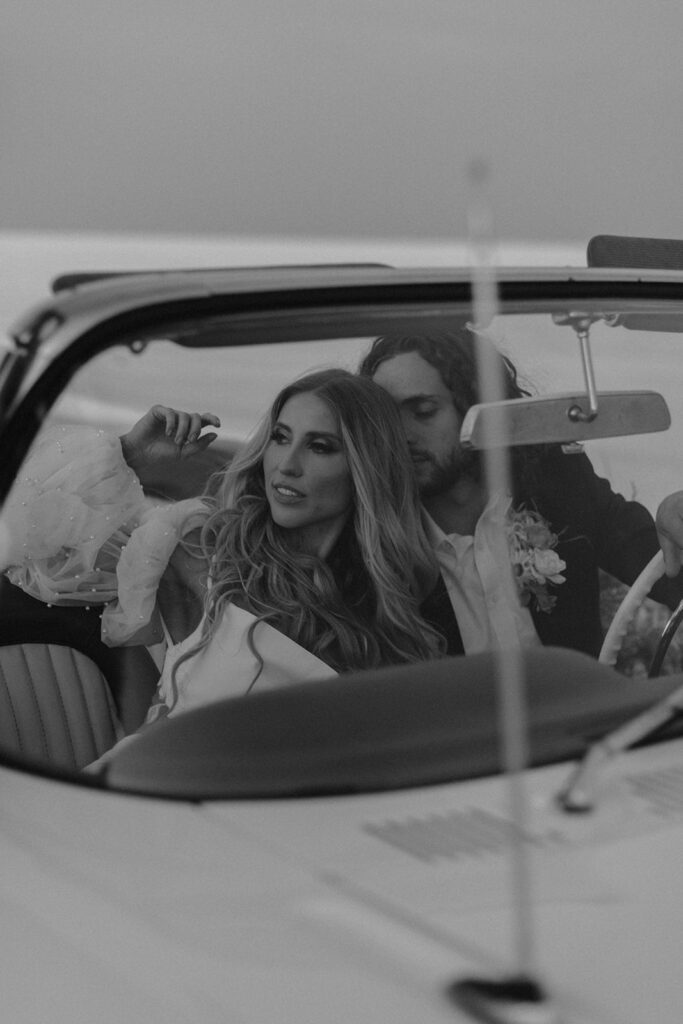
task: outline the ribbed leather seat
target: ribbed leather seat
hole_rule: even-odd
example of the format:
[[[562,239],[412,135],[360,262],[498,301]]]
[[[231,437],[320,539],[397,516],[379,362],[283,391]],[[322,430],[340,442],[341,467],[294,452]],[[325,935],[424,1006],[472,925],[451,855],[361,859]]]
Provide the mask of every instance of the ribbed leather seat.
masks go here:
[[[30,643],[0,646],[0,745],[4,750],[18,753],[49,762],[52,766],[64,769],[78,770],[96,759],[124,735],[107,682],[98,667],[89,657],[70,647],[51,644]]]
[[[156,689],[158,670],[145,647],[108,648],[101,642],[99,613],[96,609],[49,607],[25,594],[6,579],[0,577],[0,751],[38,759],[60,769],[81,769],[109,749],[119,738],[136,730],[141,725]]]

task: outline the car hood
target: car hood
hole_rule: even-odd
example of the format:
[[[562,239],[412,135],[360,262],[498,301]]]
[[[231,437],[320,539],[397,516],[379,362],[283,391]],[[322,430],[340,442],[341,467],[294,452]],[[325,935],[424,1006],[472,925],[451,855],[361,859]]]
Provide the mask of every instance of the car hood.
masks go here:
[[[511,822],[509,785],[503,777],[369,795],[187,804],[83,789],[2,769],[1,893],[3,911],[4,1011],[8,1020],[184,1021],[361,1020],[402,1022],[466,1020],[448,999],[448,987],[461,977],[506,975],[515,970],[515,878],[510,857]],[[591,815],[566,815],[555,798],[566,777],[567,764],[535,769],[525,778],[528,812],[521,839],[530,856],[535,958],[538,973],[567,1021],[610,1021],[637,1024],[649,1019],[676,1020],[683,994],[677,960],[683,913],[678,876],[683,850],[683,746],[674,741],[628,754],[604,784],[597,810]]]

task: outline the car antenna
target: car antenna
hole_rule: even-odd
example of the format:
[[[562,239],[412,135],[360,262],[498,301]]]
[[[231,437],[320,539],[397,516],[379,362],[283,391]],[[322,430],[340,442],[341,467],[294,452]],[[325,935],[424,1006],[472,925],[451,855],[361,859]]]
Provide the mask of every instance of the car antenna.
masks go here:
[[[508,784],[511,825],[509,832],[513,927],[513,975],[501,978],[467,977],[458,979],[449,985],[448,994],[457,1005],[475,1019],[494,1024],[553,1024],[558,1020],[555,1006],[535,976],[534,933],[530,878],[530,861],[527,837],[528,800],[523,779],[528,762],[527,724],[525,710],[522,650],[516,652],[498,652],[495,657],[503,767]],[[489,169],[486,160],[475,160],[467,167],[470,198],[468,206],[468,236],[471,254],[473,323],[472,330],[482,332],[493,322],[498,306],[493,239],[493,220],[489,189]],[[511,493],[510,453],[503,437],[489,436],[484,446],[484,467],[488,494]],[[483,343],[477,345],[477,369],[482,403],[501,401],[505,396],[499,361],[495,357],[497,351],[482,338]],[[489,435],[499,434],[503,428],[498,421],[490,421]],[[511,572],[508,583],[514,588]]]

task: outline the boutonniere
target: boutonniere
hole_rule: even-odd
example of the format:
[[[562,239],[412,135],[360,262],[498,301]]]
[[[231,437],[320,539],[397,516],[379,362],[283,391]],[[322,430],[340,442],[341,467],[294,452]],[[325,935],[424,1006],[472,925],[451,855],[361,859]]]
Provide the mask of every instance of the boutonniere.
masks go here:
[[[513,570],[522,605],[529,605],[545,612],[550,612],[558,599],[548,593],[549,585],[558,585],[565,581],[562,571],[566,568],[566,563],[559,557],[554,549],[558,541],[557,535],[553,533],[545,519],[535,511],[521,507],[508,513],[506,526]]]

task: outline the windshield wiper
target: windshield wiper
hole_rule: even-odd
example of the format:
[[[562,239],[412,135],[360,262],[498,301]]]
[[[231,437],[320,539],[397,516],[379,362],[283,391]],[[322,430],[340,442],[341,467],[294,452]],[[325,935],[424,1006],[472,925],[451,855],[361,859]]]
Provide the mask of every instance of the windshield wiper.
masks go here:
[[[572,773],[568,781],[558,795],[558,802],[568,812],[586,812],[592,810],[595,804],[597,786],[603,771],[618,755],[645,739],[683,715],[683,685],[667,696],[591,745]]]

